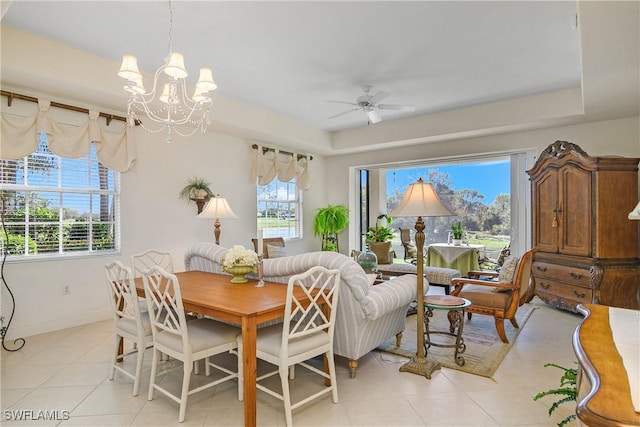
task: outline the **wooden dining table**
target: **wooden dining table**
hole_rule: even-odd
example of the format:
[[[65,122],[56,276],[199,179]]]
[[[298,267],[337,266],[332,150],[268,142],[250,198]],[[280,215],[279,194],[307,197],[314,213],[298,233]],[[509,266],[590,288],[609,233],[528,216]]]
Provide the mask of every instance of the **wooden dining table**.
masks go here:
[[[242,284],[235,284],[230,282],[232,276],[199,271],[184,272],[174,273],[179,280],[182,296],[182,300],[185,311],[199,313],[213,318],[227,321],[241,326],[243,347],[244,391],[244,416],[245,426],[256,426],[256,377],[257,369],[256,346],[257,326],[271,320],[282,318],[284,313],[287,289],[286,284],[279,283],[265,282],[264,287],[256,287],[257,281],[251,280]],[[141,278],[137,278],[135,282],[138,295],[144,297],[144,286]],[[300,289],[296,289],[295,294],[302,301],[308,300]]]

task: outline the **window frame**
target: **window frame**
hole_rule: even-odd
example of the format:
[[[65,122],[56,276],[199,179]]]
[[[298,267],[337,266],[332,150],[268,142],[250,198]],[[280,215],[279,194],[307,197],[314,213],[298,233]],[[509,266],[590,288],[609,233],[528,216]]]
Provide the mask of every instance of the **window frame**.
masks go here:
[[[18,195],[15,200],[22,198],[23,206],[16,208],[24,211],[23,221],[7,221],[4,216],[11,212],[2,213],[5,227],[13,226],[24,227],[24,246],[21,254],[7,254],[6,262],[40,261],[113,255],[120,252],[121,236],[120,204],[121,200],[121,173],[102,165],[97,157],[95,144],[91,144],[88,155],[73,159],[67,159],[53,153],[48,149],[46,135],[41,133],[38,150],[22,158],[13,160],[2,160],[0,168],[4,169],[7,162],[16,162],[19,166],[15,169],[16,183],[6,182],[4,172],[0,178],[0,190]],[[29,241],[33,228],[49,224],[57,226],[57,249],[32,254],[29,250]],[[41,199],[57,200],[50,211],[57,212],[57,219],[43,222],[41,218],[33,218],[35,209],[31,195],[34,193]],[[33,178],[38,174],[36,157],[50,158],[54,177],[44,184]],[[65,216],[65,210],[74,210],[86,218],[86,235],[80,234],[74,235],[70,224],[76,223]],[[95,248],[101,243],[93,237],[98,225],[113,229],[107,233],[109,247],[105,249]],[[104,223],[99,219],[101,202],[107,195],[107,204],[110,218]],[[100,170],[106,170],[107,189],[96,188],[92,183],[100,179]],[[87,212],[78,212],[78,195],[87,197],[80,203],[87,204]],[[74,249],[72,240],[78,240],[85,249]],[[75,167],[83,162],[87,164],[86,170]],[[22,174],[22,183],[17,182],[19,174]],[[0,244],[4,244],[5,228]],[[54,196],[42,197],[42,192]],[[6,208],[3,200],[2,209]]]
[[[537,150],[524,148],[483,153],[471,153],[464,155],[439,157],[397,162],[355,166],[350,167],[350,191],[349,198],[351,211],[360,204],[360,181],[358,177],[361,170],[366,169],[372,171],[385,171],[389,169],[413,167],[436,167],[440,165],[462,162],[480,162],[499,157],[509,156],[511,160],[510,182],[511,192],[511,243],[512,253],[521,254],[531,247],[531,189],[526,171],[534,166],[537,156]],[[361,245],[362,237],[359,232],[362,220],[356,215],[351,214],[350,219],[352,226],[349,230],[349,241],[350,247],[357,247]],[[372,187],[370,197],[371,201],[386,200],[386,184],[381,182],[377,192]],[[384,181],[384,177],[380,179]]]
[[[280,181],[276,176],[272,181],[265,185],[256,184],[256,204],[257,214],[270,209],[268,205],[274,203],[278,205],[284,204],[293,205],[293,209],[289,208],[288,213],[292,210],[295,217],[293,220],[289,217],[281,218],[279,214],[275,217],[267,215],[263,216],[256,215],[256,229],[263,231],[263,238],[281,237],[285,240],[292,240],[303,239],[303,192],[296,184],[296,177],[287,182]],[[278,234],[271,233],[267,230],[271,228],[288,228],[294,230],[294,236],[285,236]],[[288,189],[293,188],[294,199],[278,199],[278,188],[287,185],[287,195],[292,194]],[[260,194],[266,194],[267,192],[261,190],[270,186],[275,186],[276,198],[261,198]],[[264,226],[264,220],[265,218],[276,222],[276,227],[268,227]],[[264,210],[261,207],[261,203],[267,204]],[[280,213],[279,205],[275,210]],[[292,221],[296,224],[292,227],[291,225]],[[263,224],[260,223],[263,218]]]

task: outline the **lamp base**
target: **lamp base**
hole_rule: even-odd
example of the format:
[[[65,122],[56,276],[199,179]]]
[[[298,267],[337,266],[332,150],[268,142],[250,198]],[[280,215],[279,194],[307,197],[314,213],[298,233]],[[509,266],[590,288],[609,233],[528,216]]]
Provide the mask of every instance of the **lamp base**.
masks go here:
[[[431,374],[436,370],[440,369],[442,367],[437,363],[432,361],[428,361],[426,357],[422,358],[420,357],[414,356],[411,360],[400,367],[399,372],[408,372],[416,374],[425,376],[427,379],[431,379]]]

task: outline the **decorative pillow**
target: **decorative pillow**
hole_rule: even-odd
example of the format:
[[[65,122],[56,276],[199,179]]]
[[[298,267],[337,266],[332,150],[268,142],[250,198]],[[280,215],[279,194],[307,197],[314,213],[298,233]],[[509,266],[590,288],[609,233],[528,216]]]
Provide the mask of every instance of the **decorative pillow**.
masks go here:
[[[519,261],[518,257],[509,256],[504,262],[497,279],[498,283],[513,283],[514,275]],[[507,292],[511,289],[499,288],[493,288],[494,292]]]
[[[267,244],[267,252],[268,258],[272,258],[285,257],[287,256],[286,248],[281,246]]]

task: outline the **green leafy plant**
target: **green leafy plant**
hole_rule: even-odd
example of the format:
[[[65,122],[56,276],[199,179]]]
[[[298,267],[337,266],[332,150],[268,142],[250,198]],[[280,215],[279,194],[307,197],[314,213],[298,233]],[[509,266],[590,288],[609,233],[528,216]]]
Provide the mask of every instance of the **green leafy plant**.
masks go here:
[[[451,230],[452,238],[457,240],[462,239],[463,231],[460,220],[457,224],[451,224]]]
[[[548,412],[550,416],[561,404],[577,400],[577,388],[576,384],[577,378],[577,369],[566,368],[553,363],[546,363],[544,367],[555,367],[564,371],[564,372],[560,379],[560,388],[553,389],[538,393],[534,396],[533,400],[536,401],[545,396],[552,395],[563,396],[551,405]],[[558,427],[562,427],[577,417],[575,413],[568,416],[558,423]]]
[[[388,227],[380,225],[380,220],[385,219],[388,226],[393,223],[393,218],[385,214],[381,214],[376,218],[376,227],[370,227],[367,232],[366,236],[366,240],[372,242],[382,242],[391,241],[394,236],[393,230]]]
[[[205,192],[204,198],[209,199],[207,198],[213,197],[214,193],[210,188],[210,182],[202,178],[197,177],[193,176],[195,177],[189,179],[184,187],[179,194],[180,199],[189,202],[191,198],[197,198],[193,191],[201,190],[204,194]]]
[[[318,236],[322,236],[322,251],[339,251],[338,240],[338,234],[345,230],[348,226],[349,222],[349,209],[343,205],[331,205],[319,209],[314,219],[313,228],[314,235]]]

